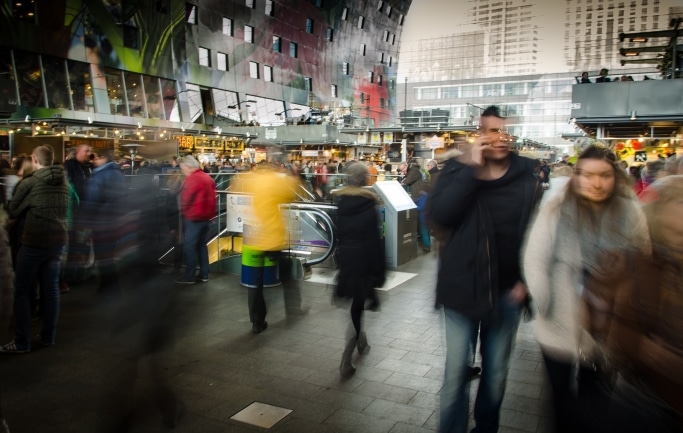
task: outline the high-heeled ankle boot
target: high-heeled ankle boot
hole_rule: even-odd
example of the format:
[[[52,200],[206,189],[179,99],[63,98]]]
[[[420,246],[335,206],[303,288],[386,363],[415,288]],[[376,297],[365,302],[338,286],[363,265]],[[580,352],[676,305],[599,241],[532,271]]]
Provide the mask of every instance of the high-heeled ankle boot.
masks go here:
[[[357,340],[357,348],[359,353],[362,354],[367,352],[370,348],[370,347],[367,341],[367,337],[365,332],[361,332]]]
[[[340,373],[343,378],[346,378],[351,376],[355,373],[356,369],[352,362],[352,358],[355,347],[356,349],[357,341],[356,337],[348,340],[345,349],[343,353],[341,362],[340,367]]]

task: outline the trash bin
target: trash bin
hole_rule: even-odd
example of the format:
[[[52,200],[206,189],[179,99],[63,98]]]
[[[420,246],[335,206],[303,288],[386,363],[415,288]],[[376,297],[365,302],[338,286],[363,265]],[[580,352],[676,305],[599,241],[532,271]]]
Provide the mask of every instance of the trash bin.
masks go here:
[[[260,272],[260,268],[264,267],[263,283],[264,287],[272,287],[280,285],[277,260],[273,260],[262,251],[257,250],[247,245],[242,246],[241,276],[240,285],[247,287],[257,287],[257,272]]]

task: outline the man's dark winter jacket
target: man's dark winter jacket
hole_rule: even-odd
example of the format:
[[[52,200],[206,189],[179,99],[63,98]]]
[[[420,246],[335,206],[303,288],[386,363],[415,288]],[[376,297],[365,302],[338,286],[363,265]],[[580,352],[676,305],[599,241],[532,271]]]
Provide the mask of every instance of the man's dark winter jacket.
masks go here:
[[[47,248],[67,245],[67,237],[66,216],[68,204],[68,188],[64,171],[61,166],[51,166],[42,168],[34,172],[32,176],[19,183],[10,203],[9,210],[11,218],[17,218],[25,214],[25,224],[22,237],[22,245],[37,248]]]
[[[492,310],[501,296],[501,291],[510,287],[501,288],[498,279],[499,273],[493,221],[480,190],[484,182],[476,178],[472,167],[455,160],[448,160],[440,172],[438,182],[432,191],[430,200],[427,206],[431,220],[438,224],[444,233],[440,249],[440,261],[438,273],[436,303],[456,311],[468,317],[478,318]],[[534,175],[534,161],[513,154],[508,175],[512,176],[511,181],[522,189],[523,202],[519,203],[522,213],[518,231],[520,248],[529,219],[542,191],[538,181]]]

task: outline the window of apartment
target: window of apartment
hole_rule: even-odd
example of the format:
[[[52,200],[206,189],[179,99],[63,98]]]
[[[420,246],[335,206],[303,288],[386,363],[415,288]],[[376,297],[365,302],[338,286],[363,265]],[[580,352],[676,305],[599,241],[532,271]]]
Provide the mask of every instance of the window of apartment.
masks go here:
[[[223,17],[222,20],[222,32],[224,35],[233,36],[233,21],[232,19],[227,17]]]
[[[360,54],[363,56],[367,55],[366,54],[366,44],[362,43],[360,45]]]
[[[332,98],[336,98],[337,96],[337,85],[333,84],[331,86],[331,96]]]
[[[343,62],[342,67],[342,71],[343,75],[349,75],[349,63],[347,62]]]
[[[380,98],[380,108],[385,108],[385,100],[384,98]]]
[[[274,52],[281,52],[281,37],[277,36],[273,36],[273,40],[272,49]]]
[[[373,83],[374,81],[374,72],[370,71],[368,74],[368,79],[370,83]]]
[[[273,82],[273,68],[270,66],[268,66],[264,65],[264,81],[271,82]]]
[[[274,16],[274,2],[271,0],[266,0],[265,5],[265,14],[268,16]]]
[[[217,55],[217,59],[216,68],[219,70],[224,71],[228,71],[228,55],[224,53],[218,52]]]
[[[249,64],[249,69],[250,77],[258,79],[259,77],[259,64],[256,62],[250,61]]]
[[[358,19],[357,27],[360,29],[363,29],[364,27],[364,18],[363,16],[359,16]]]
[[[256,1],[254,0],[246,0],[245,2],[246,6],[250,8],[255,9],[256,5]]]
[[[405,16],[406,15],[400,14],[399,23],[399,25],[403,25]]]
[[[185,11],[186,13],[186,22],[190,24],[197,24],[197,6],[193,4],[189,3],[186,3]]]
[[[348,18],[348,7],[343,7],[341,16],[341,20],[342,20],[346,21]]]
[[[360,92],[359,97],[360,103],[364,103],[365,101],[365,94],[362,92]]]
[[[306,22],[305,31],[310,34],[313,34],[314,30],[314,22],[312,19],[308,18],[307,17]]]
[[[379,0],[377,10],[381,12],[384,5],[384,1]]]
[[[334,32],[332,28],[330,27],[328,27],[326,33],[326,39],[327,41],[332,42],[334,37]]]
[[[290,57],[294,58],[298,58],[298,44],[294,42],[290,42],[289,48],[290,56]]]
[[[389,57],[388,66],[391,67],[393,63],[393,57],[391,56]]]
[[[392,38],[391,44],[394,45],[395,45],[396,39],[396,35],[394,34],[393,33]]]
[[[312,78],[310,77],[304,77],[304,90],[308,91],[312,91]]]
[[[245,25],[244,32],[244,39],[246,42],[253,43],[254,41],[254,30],[253,26]]]
[[[382,86],[383,82],[383,77],[382,75],[378,75],[377,78],[377,84],[380,86]]]
[[[200,66],[210,67],[210,52],[208,49],[203,47],[199,47],[199,62]]]
[[[391,6],[389,5],[387,5],[387,15],[390,19],[391,17]]]
[[[139,50],[139,31],[137,27],[129,25],[122,25],[123,35],[124,47]]]
[[[390,33],[387,29],[386,31],[385,29],[383,39],[386,42],[388,42],[390,37]]]
[[[380,51],[379,59],[380,63],[384,64],[385,58],[385,53],[381,52]]]

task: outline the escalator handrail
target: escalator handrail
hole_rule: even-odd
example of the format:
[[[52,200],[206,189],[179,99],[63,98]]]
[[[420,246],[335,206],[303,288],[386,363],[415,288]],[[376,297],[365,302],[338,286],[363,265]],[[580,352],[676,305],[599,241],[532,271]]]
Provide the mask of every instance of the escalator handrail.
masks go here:
[[[326,252],[320,257],[316,259],[306,261],[306,266],[310,266],[322,263],[330,257],[336,248],[336,237],[334,232],[335,227],[331,217],[324,211],[319,209],[325,207],[325,205],[321,206],[312,204],[291,203],[289,204],[281,205],[280,208],[290,210],[302,210],[313,213],[320,217],[328,226],[330,230],[330,243]],[[291,239],[289,245],[291,250]],[[336,205],[332,208],[336,209]]]

